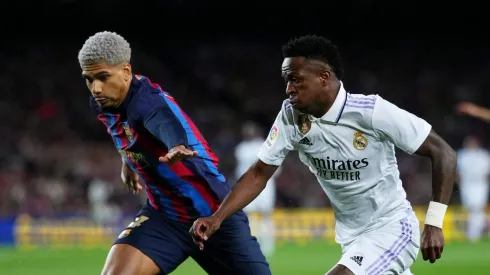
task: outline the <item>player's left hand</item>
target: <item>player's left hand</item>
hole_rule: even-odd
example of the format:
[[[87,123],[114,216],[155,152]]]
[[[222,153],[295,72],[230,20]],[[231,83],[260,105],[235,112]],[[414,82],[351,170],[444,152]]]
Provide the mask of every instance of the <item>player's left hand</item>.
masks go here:
[[[198,152],[193,150],[188,149],[183,145],[179,145],[169,150],[169,151],[166,155],[159,158],[159,161],[163,163],[171,165],[176,163],[184,159],[192,157],[197,156]]]
[[[194,243],[198,245],[200,250],[204,250],[204,241],[207,241],[211,236],[213,234],[219,229],[222,222],[222,220],[215,216],[211,216],[207,217],[203,217],[196,220],[191,228],[189,232],[194,242]]]
[[[421,248],[423,259],[425,261],[429,260],[432,264],[438,259],[440,258],[443,251],[444,245],[444,237],[442,229],[434,226],[429,225],[425,225],[424,230],[422,235]]]

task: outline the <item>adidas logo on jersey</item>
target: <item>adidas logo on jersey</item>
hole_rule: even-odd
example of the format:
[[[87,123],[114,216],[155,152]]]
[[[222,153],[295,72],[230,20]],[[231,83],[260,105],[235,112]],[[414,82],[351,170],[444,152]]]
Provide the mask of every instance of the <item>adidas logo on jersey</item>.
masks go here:
[[[309,138],[307,137],[305,137],[299,141],[299,144],[311,146],[313,145]]]
[[[363,258],[362,256],[352,256],[350,259],[354,261],[360,266],[361,266]]]

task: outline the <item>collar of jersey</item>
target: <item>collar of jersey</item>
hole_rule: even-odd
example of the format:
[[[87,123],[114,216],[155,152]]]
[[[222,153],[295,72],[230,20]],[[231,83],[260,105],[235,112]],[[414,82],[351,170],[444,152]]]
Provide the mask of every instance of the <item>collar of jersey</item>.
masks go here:
[[[318,119],[335,123],[338,123],[344,108],[347,96],[347,93],[341,80],[340,82],[340,88],[338,93],[334,102],[326,114],[325,114],[320,118],[316,118],[310,115],[310,120],[313,121],[318,120]]]

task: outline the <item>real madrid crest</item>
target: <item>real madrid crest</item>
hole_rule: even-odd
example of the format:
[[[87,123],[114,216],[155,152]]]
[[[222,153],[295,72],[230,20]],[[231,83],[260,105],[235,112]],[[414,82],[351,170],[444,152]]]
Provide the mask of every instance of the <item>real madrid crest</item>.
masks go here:
[[[311,127],[311,120],[309,119],[307,114],[300,114],[298,117],[298,125],[300,132],[304,135],[308,133],[310,131]]]
[[[354,133],[353,145],[355,149],[360,150],[364,150],[368,145],[368,139],[364,136],[362,132],[357,131],[357,132]]]
[[[127,138],[130,143],[133,142],[134,138],[133,140],[133,136],[129,127],[130,126],[124,125],[122,126],[124,131]]]

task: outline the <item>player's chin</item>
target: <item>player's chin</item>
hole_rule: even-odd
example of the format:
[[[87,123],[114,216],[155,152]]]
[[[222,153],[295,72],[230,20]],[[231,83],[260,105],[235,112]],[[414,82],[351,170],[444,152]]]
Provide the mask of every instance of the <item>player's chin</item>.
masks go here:
[[[293,108],[299,111],[304,113],[306,112],[308,108],[303,104],[300,102],[295,102],[291,104]]]
[[[105,108],[111,108],[112,106],[111,102],[107,99],[106,100],[97,102],[97,104],[100,106],[98,107]]]

